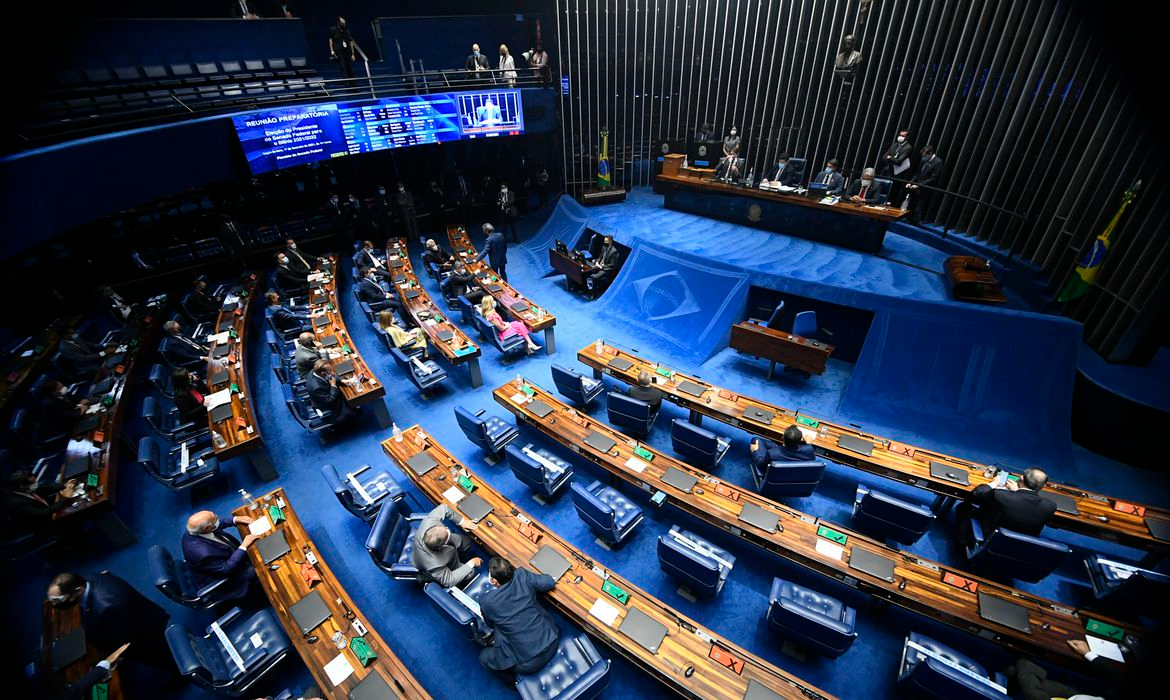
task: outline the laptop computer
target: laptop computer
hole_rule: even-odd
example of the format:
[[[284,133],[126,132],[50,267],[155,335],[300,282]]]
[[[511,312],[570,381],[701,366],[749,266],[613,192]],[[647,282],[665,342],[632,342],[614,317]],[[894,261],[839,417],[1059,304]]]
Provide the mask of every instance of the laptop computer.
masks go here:
[[[76,424],[73,431],[75,435],[89,432],[96,428],[100,420],[99,416],[96,414],[90,414],[81,418]]]
[[[706,388],[693,382],[688,381],[684,381],[678,386],[678,390],[682,392],[697,398],[701,397],[704,392],[705,392]]]
[[[229,374],[227,370],[223,368],[214,369],[208,379],[210,385],[214,386],[225,383],[229,380]]]
[[[616,442],[612,439],[594,431],[591,431],[584,441],[589,446],[603,453],[607,453],[615,446]]]
[[[1023,606],[1007,600],[986,594],[981,591],[977,593],[980,617],[1025,633],[1031,632],[1027,614],[1027,609]]]
[[[949,481],[963,485],[969,485],[969,479],[967,471],[957,466],[953,466],[935,461],[930,461],[930,472],[933,477]]]
[[[329,324],[329,319],[327,315],[322,315],[316,317],[312,319],[313,326],[319,328],[325,326]]]
[[[540,400],[535,400],[528,404],[528,410],[535,414],[540,418],[543,418],[554,410],[546,403]]]
[[[513,312],[519,313],[527,311],[531,308],[529,304],[522,302],[518,302],[513,304],[509,307]]]
[[[678,489],[684,493],[690,493],[699,479],[678,469],[673,467],[668,467],[662,478],[663,481],[673,487]]]
[[[400,268],[404,266],[405,262],[401,257],[396,259],[388,261],[388,267],[393,268]]]
[[[221,333],[230,330],[234,324],[234,318],[231,316],[226,316],[218,321],[216,328],[216,333]]]
[[[397,275],[392,278],[392,282],[397,285],[405,283],[407,281],[407,277],[404,275]]]
[[[1163,541],[1170,541],[1170,521],[1155,518],[1147,516],[1143,519],[1151,535],[1156,539]]]
[[[90,470],[92,456],[91,452],[86,454],[77,456],[63,465],[62,475],[62,479],[65,480],[77,478]]]
[[[559,579],[567,570],[571,568],[571,563],[559,553],[548,545],[544,545],[540,549],[529,562],[538,572],[548,575],[555,581]]]
[[[454,332],[450,330],[444,329],[446,330],[440,330],[436,335],[438,340],[442,342],[446,342],[451,340],[454,336]]]
[[[494,294],[501,292],[503,289],[503,287],[497,284],[489,284],[486,288],[489,293]]]
[[[620,631],[638,644],[652,653],[657,654],[661,644],[667,632],[666,627],[636,607],[631,607],[622,622]]]
[[[858,570],[889,582],[894,582],[894,560],[855,546],[851,550],[849,562],[850,568]]]
[[[754,679],[749,679],[748,687],[743,696],[743,700],[783,700],[781,696]]]
[[[625,371],[633,366],[633,362],[621,357],[615,357],[609,361],[608,366],[620,371]]]
[[[52,665],[55,672],[60,670],[85,656],[87,649],[86,639],[84,629],[79,626],[52,642]]]
[[[745,503],[743,508],[738,516],[739,520],[747,523],[765,531],[771,533],[777,532],[778,528],[779,515],[775,513],[771,513],[752,503]]]
[[[337,346],[340,342],[336,335],[330,335],[321,339],[321,343],[323,347],[328,348]]]
[[[256,542],[256,546],[265,564],[271,564],[273,561],[290,552],[291,548],[287,541],[285,534],[283,530],[277,530],[272,534],[265,537]]]
[[[231,402],[228,402],[217,406],[210,411],[210,418],[212,422],[217,423],[230,419],[233,414],[232,406]]]
[[[1041,497],[1052,501],[1057,505],[1057,511],[1072,515],[1079,515],[1079,509],[1076,503],[1076,499],[1068,495],[1051,491],[1041,491]]]
[[[302,634],[307,635],[316,627],[331,617],[331,613],[320,593],[319,589],[315,589],[290,607],[290,612]]]
[[[753,406],[746,409],[743,414],[744,417],[754,421],[766,424],[770,424],[774,416],[774,413]]]
[[[438,466],[437,461],[429,454],[425,452],[420,452],[407,460],[407,464],[416,474],[420,476],[424,475],[434,468]]]
[[[392,691],[389,685],[374,669],[347,693],[347,700],[393,700],[401,696]]]
[[[411,300],[420,297],[420,291],[411,289],[404,292],[403,295],[406,299]]]
[[[230,344],[223,344],[219,345],[216,345],[212,350],[210,354],[212,358],[219,358],[224,357],[230,353],[231,349]]]
[[[355,370],[355,366],[353,360],[346,360],[334,366],[335,375],[343,377],[350,374],[352,374]]]
[[[867,456],[871,456],[874,445],[873,443],[847,434],[844,434],[839,437],[838,445],[842,448]]]
[[[477,494],[473,493],[461,500],[456,506],[464,516],[475,522],[479,521],[492,511],[493,507]]]

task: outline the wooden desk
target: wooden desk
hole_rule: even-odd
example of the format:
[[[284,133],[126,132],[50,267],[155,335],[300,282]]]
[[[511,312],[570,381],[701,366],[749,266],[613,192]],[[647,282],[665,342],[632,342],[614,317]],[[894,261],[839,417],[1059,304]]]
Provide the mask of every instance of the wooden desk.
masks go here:
[[[796,424],[806,429],[806,441],[813,445],[817,453],[835,462],[934,492],[941,498],[969,499],[975,487],[995,480],[991,467],[871,435],[856,429],[800,415],[795,411],[726,391],[700,379],[675,372],[671,380],[656,385],[668,400],[691,411],[691,422],[698,424],[703,415],[778,442],[788,426]],[[1145,549],[1166,549],[1170,543],[1155,539],[1140,514],[1115,509],[1115,504],[1129,505],[1106,496],[1050,481],[1043,491],[1071,499],[1078,512],[1074,514],[1058,511],[1049,525]],[[656,363],[607,345],[599,356],[592,343],[578,352],[578,360],[591,367],[598,379],[603,373],[628,384],[635,383],[639,372],[644,370],[655,376]],[[872,454],[867,457],[838,445],[841,436],[850,436],[875,442]],[[932,476],[930,468],[932,461],[945,465],[951,473],[967,478],[968,484]],[[776,414],[769,425],[745,417],[743,412],[752,406]],[[685,379],[706,388],[701,399],[678,391],[677,387]],[[1162,520],[1170,520],[1170,510],[1138,505],[1146,515]],[[634,363],[629,369],[620,372],[607,364],[615,357],[622,357]]]
[[[943,263],[947,281],[952,294],[956,299],[975,302],[1006,303],[1007,299],[1003,293],[1001,285],[990,268],[987,260],[974,256],[957,256],[949,256]]]
[[[48,689],[55,696],[77,682],[100,661],[106,657],[88,642],[85,656],[56,671],[53,667],[52,652],[54,641],[81,627],[81,605],[76,605],[68,609],[58,610],[44,600],[42,617],[41,658],[42,674]],[[119,668],[114,667],[107,682],[109,700],[115,700],[126,697],[121,681]]]
[[[14,352],[0,368],[0,416],[9,408],[9,401],[16,397],[24,396],[31,381],[41,373],[41,368],[56,351],[60,338],[54,331],[46,329],[29,338],[18,346]],[[22,353],[32,351],[26,358]]]
[[[829,358],[834,350],[833,346],[787,332],[768,328],[763,325],[745,321],[733,325],[731,331],[730,348],[771,361],[767,378],[771,380],[776,362],[807,374],[823,374]]]
[[[226,342],[218,343],[213,340],[210,344],[211,357],[215,356],[218,347],[226,346],[228,354],[219,360],[209,359],[205,378],[212,393],[233,387],[238,390],[231,397],[232,416],[217,424],[208,413],[209,429],[224,438],[225,446],[215,448],[215,453],[221,462],[246,453],[260,478],[266,481],[275,480],[277,474],[265,447],[247,383],[246,341],[249,313],[256,295],[257,275],[250,273],[245,275],[230,289],[225,298],[225,305],[234,308],[220,311],[212,328],[213,333],[228,333]],[[213,383],[216,373],[214,366],[221,364],[226,372],[222,381]],[[236,298],[229,304],[226,300]]]
[[[310,317],[317,340],[323,341],[333,335],[339,344],[328,349],[341,351],[341,356],[329,360],[334,367],[346,361],[353,361],[354,371],[348,380],[338,377],[338,387],[346,401],[354,406],[370,403],[381,429],[386,429],[392,425],[384,400],[385,389],[356,349],[347,332],[337,300],[337,255],[330,255],[320,287],[310,290]],[[319,326],[316,322],[323,317],[328,322]]]
[[[546,354],[551,355],[555,353],[555,340],[554,329],[556,317],[518,292],[505,281],[498,278],[488,265],[481,261],[474,261],[478,254],[464,228],[460,226],[447,226],[447,232],[449,241],[456,258],[463,261],[471,273],[475,275],[476,282],[484,291],[495,299],[502,316],[506,315],[523,322],[532,334],[544,330]],[[512,310],[512,305],[518,303],[527,304],[530,308],[523,312],[518,313]]]
[[[578,261],[558,251],[551,246],[548,250],[549,262],[554,270],[565,275],[571,289],[575,287],[581,290],[588,290],[588,280],[595,268],[590,264]]]
[[[257,547],[249,547],[248,554],[262,586],[293,645],[312,674],[324,697],[346,699],[349,691],[371,672],[381,675],[392,689],[398,689],[398,697],[427,699],[431,697],[374,629],[369,619],[363,616],[324,560],[305,530],[283,488],[278,488],[255,501],[252,506],[242,506],[233,511],[233,516],[267,517],[268,506],[284,503],[282,510],[286,519],[264,537],[270,536],[276,531],[283,532],[292,551],[273,561],[279,566],[275,571],[265,565]],[[289,610],[311,590],[317,590],[333,615],[310,633],[319,639],[311,644],[301,632]],[[326,675],[325,666],[340,654],[344,654],[355,672],[336,687]],[[362,636],[377,656],[364,668],[348,644],[355,636]],[[318,560],[315,568],[322,581],[310,588],[300,573],[306,551],[312,551]],[[338,650],[330,638],[337,632],[343,633],[347,647],[343,650]],[[358,620],[367,630],[366,635],[359,635],[349,620]],[[248,526],[239,526],[241,536],[248,534]]]
[[[663,174],[656,178],[665,193],[665,208],[723,220],[742,225],[875,254],[881,249],[888,224],[898,220],[906,214],[896,207],[855,204],[843,200],[835,204],[824,204],[817,198],[756,188],[748,188],[713,180]]]
[[[670,503],[689,514],[765,550],[902,607],[955,626],[1023,654],[1039,656],[1070,665],[1082,664],[1084,658],[1072,651],[1066,640],[1084,638],[1086,615],[1122,627],[1127,625],[1097,614],[1077,611],[1061,604],[888,547],[878,541],[798,511],[721,480],[638,441],[566,405],[554,395],[526,380],[537,398],[555,410],[541,418],[529,410],[530,398],[521,399],[514,381],[494,389],[493,398],[517,417],[517,423],[526,423],[643,492],[664,491]],[[977,593],[944,582],[948,573],[976,582],[978,591],[1027,606],[1032,631],[1030,635],[980,617]],[[852,568],[847,563],[858,548],[894,560],[893,582]],[[748,502],[779,517],[780,527],[774,534],[745,523],[737,517]],[[662,481],[668,469],[674,469],[699,479],[689,494]],[[602,453],[585,444],[585,438],[594,431],[617,442],[611,453]],[[817,535],[822,525],[848,537],[838,557],[829,553],[834,542]],[[649,462],[636,457],[632,450],[639,445],[654,456]],[[1127,631],[1140,637],[1142,632],[1127,627]],[[638,469],[629,466],[631,459]]]
[[[525,513],[456,460],[432,438],[426,437],[417,425],[407,430],[401,443],[390,439],[381,442],[385,452],[428,498],[439,504],[446,490],[457,485],[453,476],[463,469],[478,486],[475,492],[494,508],[469,535],[494,555],[506,558],[515,565],[531,568],[528,562],[543,545],[551,547],[573,564],[546,598],[583,629],[681,695],[691,698],[741,700],[751,679],[784,698],[826,699],[830,696],[735,645],[657,600],[614,572],[607,572],[555,533]],[[625,612],[634,606],[666,626],[669,631],[656,655],[651,653],[619,631]],[[599,598],[620,610],[614,629],[588,612]],[[740,675],[708,656],[715,643],[745,663]],[[420,477],[405,462],[421,451],[427,452],[440,465]],[[631,595],[625,606],[602,591],[603,576]],[[531,537],[521,533],[522,525],[531,530]],[[685,672],[688,667],[695,669],[689,678]]]
[[[387,243],[387,267],[395,276],[394,282],[403,309],[412,317],[416,326],[422,329],[430,344],[451,365],[467,364],[472,387],[477,388],[482,385],[482,373],[479,365],[480,349],[433,301],[421,284],[412,268],[406,238],[390,238]],[[407,291],[418,293],[413,299],[406,296]],[[439,335],[450,333],[450,337],[444,341]],[[400,275],[403,281],[397,281]]]

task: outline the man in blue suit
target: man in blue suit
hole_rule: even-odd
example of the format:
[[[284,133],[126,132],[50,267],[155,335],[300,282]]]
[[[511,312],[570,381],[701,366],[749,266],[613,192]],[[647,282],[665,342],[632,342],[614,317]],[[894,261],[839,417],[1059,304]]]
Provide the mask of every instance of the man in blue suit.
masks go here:
[[[357,411],[349,406],[337,385],[337,380],[332,366],[328,360],[322,359],[314,363],[313,370],[306,376],[305,385],[311,405],[315,409],[321,411],[325,420],[334,425],[344,423],[358,416]]]
[[[783,435],[783,445],[767,439],[761,438],[754,438],[749,446],[751,461],[755,467],[760,468],[767,463],[779,461],[799,462],[816,460],[814,448],[806,443],[799,427],[792,425],[787,428]]]
[[[265,296],[270,312],[270,319],[274,327],[283,333],[290,333],[309,329],[308,310],[296,311],[283,304],[280,294],[274,291],[269,291]]]
[[[824,185],[824,195],[839,195],[844,187],[844,178],[839,171],[839,162],[835,159],[830,159],[826,164],[825,168],[814,177],[810,184]]]
[[[360,279],[357,286],[357,293],[359,300],[367,303],[373,311],[379,311],[389,308],[399,311],[400,305],[395,295],[391,292],[387,292],[377,281],[377,272],[375,268],[361,267],[359,271]]]
[[[182,367],[192,371],[196,371],[206,366],[210,349],[205,345],[186,336],[181,325],[177,321],[171,320],[164,323],[164,330],[167,334],[161,347],[163,353],[171,364],[176,367]]]
[[[551,592],[556,582],[548,575],[533,573],[525,569],[515,570],[511,563],[499,557],[492,557],[488,566],[490,581],[495,587],[482,595],[479,601],[483,620],[495,630],[492,644],[481,651],[479,658],[482,665],[492,671],[525,674],[535,673],[546,666],[556,653],[558,646],[559,632],[553,617],[538,603],[537,594]]]
[[[250,534],[241,541],[229,530],[235,525],[245,525],[252,522],[252,518],[245,516],[229,517],[223,520],[211,511],[200,511],[189,517],[181,545],[183,556],[194,575],[194,583],[201,588],[222,579],[229,579],[216,593],[223,600],[237,600],[247,597],[250,587],[258,580],[245,551],[260,537]]]
[[[506,273],[507,257],[507,243],[502,233],[497,231],[491,223],[484,223],[483,228],[486,238],[484,250],[475,260],[479,261],[488,258],[490,267],[506,282],[508,278]]]

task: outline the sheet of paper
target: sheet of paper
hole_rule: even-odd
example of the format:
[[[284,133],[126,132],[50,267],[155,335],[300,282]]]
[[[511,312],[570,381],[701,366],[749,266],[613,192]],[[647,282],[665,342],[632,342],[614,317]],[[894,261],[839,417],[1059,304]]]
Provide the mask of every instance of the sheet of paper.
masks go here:
[[[98,403],[93,403],[95,404],[90,404],[85,413],[88,415],[95,413],[99,411],[103,408],[102,404]]]
[[[453,486],[446,490],[443,495],[444,499],[453,504],[456,504],[466,497],[467,494],[459,488]]]
[[[817,435],[816,431],[812,430],[808,428],[798,426],[802,434],[803,438],[806,443],[811,444],[815,441]]]
[[[249,525],[249,533],[255,535],[262,535],[272,530],[273,527],[269,518],[266,514],[252,521]]]
[[[308,275],[306,279],[310,282],[322,280],[325,278],[325,274],[322,272],[316,272]]]
[[[336,687],[353,674],[354,670],[352,666],[344,654],[339,654],[337,657],[325,665],[324,669],[331,683]]]
[[[181,474],[185,474],[189,465],[189,459],[190,461],[188,446],[186,442],[181,443],[180,454],[180,468]]]
[[[599,597],[595,602],[590,610],[590,614],[608,626],[612,627],[617,617],[619,610],[615,607]]]
[[[207,340],[208,343],[214,343],[218,345],[222,345],[228,343],[229,339],[229,333],[226,331],[220,333],[208,335]]]
[[[239,303],[240,299],[239,294],[229,293],[224,296],[223,305],[235,304]]]
[[[219,391],[209,394],[204,397],[204,406],[209,411],[219,406],[231,402],[231,392],[230,387]]]
[[[251,642],[255,648],[261,648],[263,645],[263,640],[262,636],[258,633],[254,633],[249,637]]]
[[[842,546],[830,542],[822,538],[818,537],[815,545],[816,551],[827,557],[840,561],[844,551]]]
[[[529,399],[527,395],[521,392],[517,392],[510,397],[510,400],[518,404],[523,404],[527,403]]]
[[[630,457],[625,464],[626,467],[633,470],[638,473],[642,473],[648,465],[648,463],[636,457]]]
[[[33,349],[28,349],[23,352],[20,356],[21,358],[25,358],[29,357],[33,355]]]
[[[1125,662],[1120,646],[1111,641],[1096,637],[1087,635],[1086,638],[1090,651],[1097,654],[1121,663]]]

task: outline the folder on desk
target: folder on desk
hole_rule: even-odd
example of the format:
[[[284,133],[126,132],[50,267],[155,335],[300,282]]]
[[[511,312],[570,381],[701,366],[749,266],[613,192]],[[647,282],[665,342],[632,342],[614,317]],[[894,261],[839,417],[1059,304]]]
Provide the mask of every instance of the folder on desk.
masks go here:
[[[867,456],[871,456],[874,445],[872,442],[846,434],[844,434],[839,437],[838,445],[842,448],[848,450]]]
[[[233,414],[231,402],[218,405],[210,411],[210,420],[214,423],[218,423],[230,419]]]
[[[210,356],[213,358],[221,358],[229,354],[231,350],[230,345],[225,344],[223,345],[216,345],[211,351]]]
[[[753,406],[746,409],[743,414],[744,417],[754,421],[766,424],[770,424],[774,416],[774,413]]]
[[[437,339],[442,342],[446,342],[451,340],[454,336],[454,332],[448,329],[440,330],[436,335]]]
[[[434,468],[438,466],[437,461],[428,453],[424,452],[420,452],[407,460],[407,464],[416,474],[420,476],[424,475]]]
[[[458,503],[457,507],[465,517],[469,518],[473,522],[478,522],[492,511],[493,507],[480,496],[474,493],[469,495]]]
[[[894,582],[894,560],[855,546],[851,550],[849,562],[850,568],[858,570],[889,582]]]
[[[302,634],[307,635],[315,628],[331,617],[331,613],[320,593],[320,589],[315,589],[290,607],[290,612]]]
[[[748,686],[742,700],[783,700],[781,696],[754,679],[749,679]]]
[[[399,268],[403,267],[405,263],[402,258],[396,258],[398,259],[389,260],[387,264],[391,268]]]
[[[53,671],[56,672],[82,658],[86,653],[87,648],[86,639],[83,628],[79,626],[52,642],[52,655]]]
[[[678,390],[682,392],[697,398],[701,397],[704,392],[705,392],[706,388],[693,382],[688,381],[684,381],[678,386]]]
[[[407,281],[407,277],[404,275],[397,275],[392,278],[392,282],[397,285],[403,284]]]
[[[531,308],[529,304],[522,302],[516,302],[509,307],[513,312],[520,313],[527,311]]]
[[[690,493],[699,479],[678,469],[673,467],[668,467],[662,479],[666,483],[676,488],[685,493]]]
[[[535,414],[540,418],[543,418],[554,410],[546,403],[540,400],[535,400],[528,404],[528,410]]]
[[[278,530],[271,534],[257,541],[255,545],[263,560],[266,565],[271,563],[278,558],[290,552],[291,548],[287,541],[284,530]]]
[[[375,671],[371,671],[352,689],[347,693],[347,700],[393,700],[401,696],[391,690],[385,679]]]
[[[543,545],[540,549],[529,562],[538,572],[548,575],[556,581],[571,567],[571,563],[557,551],[547,545]]]
[[[1040,493],[1040,497],[1053,501],[1056,505],[1058,511],[1072,515],[1079,515],[1079,509],[1076,502],[1076,499],[1066,494],[1056,492],[1049,490],[1045,490]]]
[[[622,357],[616,357],[609,361],[608,366],[619,371],[625,371],[634,365],[632,362]]]
[[[771,513],[752,503],[745,503],[741,511],[738,516],[738,519],[765,531],[771,533],[775,533],[778,529],[779,514]]]
[[[612,439],[601,434],[595,431],[591,431],[586,437],[584,442],[591,447],[603,453],[607,453],[615,446],[616,442]]]
[[[667,632],[666,627],[636,607],[631,607],[623,620],[619,630],[638,644],[652,653],[657,654],[660,646]]]
[[[325,326],[329,324],[329,320],[327,315],[322,315],[316,317],[312,319],[312,323],[314,327],[319,328]]]
[[[334,335],[330,335],[321,339],[321,343],[323,347],[328,348],[336,346],[339,344],[339,339]]]
[[[353,373],[355,370],[355,366],[353,360],[346,360],[334,366],[335,375],[343,377]]]
[[[947,464],[935,461],[930,461],[930,472],[933,477],[956,483],[963,485],[969,485],[969,480],[967,471],[961,467]]]
[[[404,298],[408,300],[412,300],[420,296],[420,291],[411,289],[404,292],[403,294]]]
[[[989,595],[983,592],[978,592],[979,613],[982,618],[1025,633],[1031,632],[1027,614],[1027,609],[1023,606],[1005,599]]]

